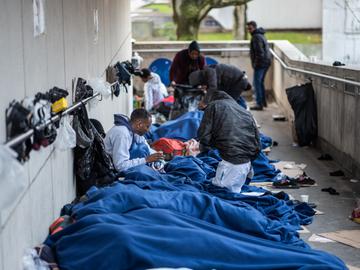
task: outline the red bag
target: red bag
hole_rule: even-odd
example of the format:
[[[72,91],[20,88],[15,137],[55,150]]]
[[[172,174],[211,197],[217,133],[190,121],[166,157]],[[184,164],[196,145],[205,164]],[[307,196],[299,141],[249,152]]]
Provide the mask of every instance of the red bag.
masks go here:
[[[166,160],[170,160],[175,156],[181,156],[185,155],[186,151],[186,145],[182,141],[174,139],[162,138],[161,138],[152,144],[152,148],[157,151],[162,151],[164,154]]]

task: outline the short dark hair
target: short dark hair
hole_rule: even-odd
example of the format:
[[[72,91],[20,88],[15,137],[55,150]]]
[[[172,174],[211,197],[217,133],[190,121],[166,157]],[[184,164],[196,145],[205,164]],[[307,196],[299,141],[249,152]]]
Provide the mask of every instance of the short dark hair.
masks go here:
[[[247,26],[251,25],[252,26],[255,28],[257,28],[257,23],[254,21],[249,21],[248,23],[247,21]]]
[[[146,78],[150,76],[151,76],[151,72],[148,68],[145,68],[141,69],[141,72],[140,77],[142,78]]]
[[[147,111],[144,109],[136,109],[131,113],[130,120],[132,122],[133,122],[137,120],[146,120],[150,118],[151,116],[151,114]]]

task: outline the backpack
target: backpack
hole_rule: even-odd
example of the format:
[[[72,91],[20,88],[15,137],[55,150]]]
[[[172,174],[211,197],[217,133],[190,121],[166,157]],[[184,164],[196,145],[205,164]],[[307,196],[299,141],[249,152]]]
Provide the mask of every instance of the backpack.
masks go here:
[[[170,160],[175,156],[184,156],[186,152],[186,145],[182,141],[174,139],[162,138],[161,138],[152,144],[152,148],[157,151],[162,151],[165,157],[165,160]]]

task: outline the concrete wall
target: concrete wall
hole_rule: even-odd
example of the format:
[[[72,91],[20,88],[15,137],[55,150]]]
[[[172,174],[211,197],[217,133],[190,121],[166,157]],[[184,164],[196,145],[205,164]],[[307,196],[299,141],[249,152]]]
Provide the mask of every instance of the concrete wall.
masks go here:
[[[0,141],[5,142],[5,109],[12,99],[20,100],[27,96],[31,96],[40,91],[46,91],[54,86],[65,88],[71,91],[71,79],[78,76],[86,79],[97,76],[102,76],[104,70],[121,45],[119,53],[115,56],[114,61],[129,59],[131,55],[131,28],[129,15],[130,7],[130,1],[124,0],[59,0],[45,1],[46,34],[34,38],[33,31],[33,16],[32,1],[18,0],[1,0],[0,5],[0,88]],[[29,161],[23,165],[26,172],[27,186],[25,192],[17,199],[12,209],[1,209],[0,222],[0,269],[22,269],[21,260],[25,249],[40,243],[44,240],[48,232],[48,226],[58,216],[62,205],[71,201],[75,195],[73,171],[73,156],[71,151],[63,152],[55,151],[52,145],[37,152],[32,152]],[[106,130],[110,128],[112,123],[112,113],[117,112],[128,113],[131,109],[131,93],[127,96],[123,92],[119,99],[102,101],[96,108],[90,110],[90,115],[100,120]],[[99,23],[98,39],[95,43],[93,16],[94,9],[98,9]],[[7,190],[0,190],[1,197]]]
[[[257,21],[259,25],[267,29],[320,29],[322,26],[322,0],[301,0],[303,1],[295,0],[254,0],[248,3],[247,15],[248,19]],[[215,9],[210,12],[210,15],[217,19],[227,29],[231,30],[233,26],[233,7],[225,7],[227,8]]]
[[[343,169],[353,176],[360,177],[360,109],[360,88],[355,86],[319,77],[311,76],[316,96],[318,115],[318,136],[317,147],[324,152],[331,154]],[[303,69],[310,71],[329,75],[360,82],[360,68],[356,67],[334,67],[328,63],[324,62],[320,63],[313,63],[301,60],[303,57],[293,49],[291,44],[287,44],[283,42],[274,42],[274,50],[286,63],[292,67]],[[286,71],[282,68],[278,62],[274,62],[273,90],[277,102],[289,118],[293,120],[293,113],[286,96],[285,89],[296,84],[305,82],[310,76]]]
[[[358,19],[360,16],[360,0],[354,0],[348,1],[342,0],[324,0],[323,19],[323,59],[330,62],[339,61],[349,64],[360,64],[360,52],[358,49],[360,46],[360,23]],[[334,18],[336,18],[336,22],[334,22]]]

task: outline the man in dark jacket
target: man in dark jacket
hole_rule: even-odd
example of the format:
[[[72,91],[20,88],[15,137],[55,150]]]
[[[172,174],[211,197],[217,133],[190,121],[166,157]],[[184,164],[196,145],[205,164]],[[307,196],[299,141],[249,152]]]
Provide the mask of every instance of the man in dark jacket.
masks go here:
[[[173,60],[170,70],[170,81],[174,84],[188,84],[188,77],[190,73],[194,71],[203,69],[205,65],[205,58],[200,53],[200,47],[196,41],[192,41],[187,49],[182,50],[176,54]]]
[[[214,148],[218,149],[223,160],[219,163],[216,173],[216,177],[211,181],[215,185],[228,188],[233,192],[240,192],[242,187],[245,182],[247,177],[252,178],[251,160],[255,159],[260,150],[260,146],[259,133],[255,122],[250,112],[239,106],[233,98],[223,91],[214,91],[211,95],[209,103],[205,109],[204,115],[198,131],[198,137],[200,141],[200,149],[202,152]]]
[[[246,73],[238,68],[234,66],[225,64],[216,64],[205,67],[204,70],[199,70],[194,72],[189,75],[189,81],[190,85],[196,86],[201,85],[207,87],[207,93],[204,100],[205,103],[208,103],[210,97],[213,91],[220,90],[225,92],[231,96],[234,100],[239,101],[242,92],[251,89],[251,85],[248,81]]]
[[[251,60],[254,71],[254,79],[253,84],[255,89],[256,97],[256,105],[250,109],[257,110],[261,110],[267,106],[265,94],[265,89],[264,82],[267,70],[271,64],[271,56],[268,43],[265,36],[264,37],[265,31],[263,28],[257,28],[256,22],[250,20],[247,25],[248,30],[252,36],[250,46],[250,52]]]

